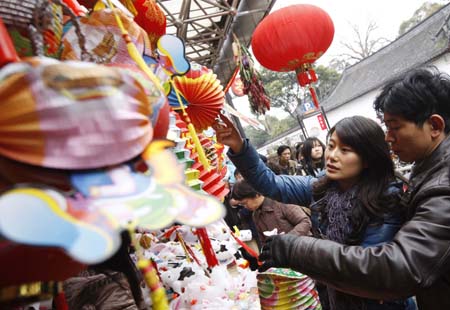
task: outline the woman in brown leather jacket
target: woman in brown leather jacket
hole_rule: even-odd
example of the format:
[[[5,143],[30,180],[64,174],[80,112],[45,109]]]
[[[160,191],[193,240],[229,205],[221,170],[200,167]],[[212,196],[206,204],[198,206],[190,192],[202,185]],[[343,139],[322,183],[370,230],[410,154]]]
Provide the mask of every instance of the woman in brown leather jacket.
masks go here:
[[[284,204],[273,200],[263,196],[259,193],[245,180],[236,182],[233,188],[232,196],[240,205],[253,212],[253,218],[258,234],[259,239],[263,244],[267,237],[264,232],[276,229],[278,233],[287,233],[295,235],[311,235],[311,222],[309,217],[300,206],[291,204]]]

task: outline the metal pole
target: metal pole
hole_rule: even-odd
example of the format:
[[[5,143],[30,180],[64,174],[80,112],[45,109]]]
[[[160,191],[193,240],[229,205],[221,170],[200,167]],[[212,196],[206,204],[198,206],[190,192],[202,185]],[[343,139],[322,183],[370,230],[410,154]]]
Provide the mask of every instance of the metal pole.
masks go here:
[[[239,118],[233,115],[232,114],[232,118],[237,128],[241,135],[241,137],[245,139],[246,137],[244,130],[242,126]],[[232,108],[235,108],[232,100],[231,96],[228,91],[227,91],[225,95],[226,101]]]
[[[327,126],[327,127],[329,131],[331,127],[330,125],[324,109],[323,106],[320,106],[320,109],[324,118],[325,122]]]
[[[307,132],[306,131],[304,127],[303,119],[303,115],[297,111],[296,110],[296,115],[298,123],[302,132],[304,139],[308,138]]]

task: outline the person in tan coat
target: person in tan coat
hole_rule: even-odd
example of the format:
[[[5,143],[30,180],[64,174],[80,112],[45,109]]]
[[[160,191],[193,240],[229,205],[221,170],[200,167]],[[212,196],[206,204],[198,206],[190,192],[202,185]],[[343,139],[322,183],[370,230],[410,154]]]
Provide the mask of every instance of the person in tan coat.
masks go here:
[[[253,212],[253,218],[258,234],[259,239],[263,244],[267,237],[263,232],[272,231],[276,228],[278,234],[283,233],[287,233],[302,236],[306,236],[311,235],[311,219],[301,206],[281,203],[265,197],[259,193],[245,180],[236,182],[233,188],[232,197],[238,201],[240,205]]]

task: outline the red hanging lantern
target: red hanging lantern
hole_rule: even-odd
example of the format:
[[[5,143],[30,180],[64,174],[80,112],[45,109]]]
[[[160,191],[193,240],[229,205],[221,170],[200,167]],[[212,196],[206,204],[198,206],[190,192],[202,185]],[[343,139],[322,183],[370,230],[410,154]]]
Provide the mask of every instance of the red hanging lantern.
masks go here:
[[[334,25],[329,15],[323,10],[317,6],[306,4],[299,4],[286,7],[270,14],[258,25],[253,35],[252,42],[252,48],[254,55],[261,65],[271,70],[284,72],[294,70],[296,71],[299,84],[304,87],[309,86],[314,103],[318,109],[318,102],[314,90],[310,84],[317,81],[317,77],[312,67],[312,63],[322,56],[331,44],[334,34]]]

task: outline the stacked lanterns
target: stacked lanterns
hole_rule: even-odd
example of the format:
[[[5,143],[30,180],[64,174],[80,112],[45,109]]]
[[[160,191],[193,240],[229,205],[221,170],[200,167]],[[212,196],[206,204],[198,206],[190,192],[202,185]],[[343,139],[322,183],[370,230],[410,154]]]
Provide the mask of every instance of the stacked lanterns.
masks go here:
[[[257,284],[260,297],[261,309],[279,309],[288,310],[292,309],[307,310],[318,310],[322,309],[317,292],[315,288],[315,284],[313,280],[307,276],[290,269],[276,268],[272,268],[262,273],[257,274]]]

